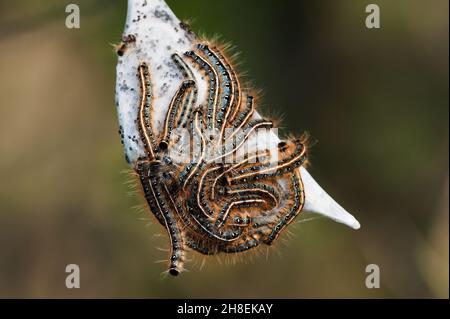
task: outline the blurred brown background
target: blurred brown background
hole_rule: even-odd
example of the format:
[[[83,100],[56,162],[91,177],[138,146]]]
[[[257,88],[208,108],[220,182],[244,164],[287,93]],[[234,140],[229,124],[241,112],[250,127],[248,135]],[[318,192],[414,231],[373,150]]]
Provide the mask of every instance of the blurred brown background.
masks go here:
[[[155,247],[167,247],[167,238],[160,226],[154,223],[147,227],[149,216],[135,207],[144,204],[138,196],[129,196],[127,169],[118,135],[114,96],[116,58],[109,43],[119,42],[126,13],[126,1],[80,0],[81,29],[65,29],[65,0],[1,2],[0,3],[0,297],[164,297],[221,297],[280,298],[333,297],[378,298],[449,297],[449,241],[448,156],[449,152],[448,1],[368,1],[172,0],[168,2],[181,19],[193,18],[193,29],[210,35],[219,34],[241,50],[242,68],[265,94],[263,109],[270,114],[283,114],[286,130],[298,133],[308,130],[317,143],[313,150],[311,173],[327,191],[360,220],[362,227],[358,232],[322,218],[288,227],[292,234],[269,251],[268,258],[265,251],[233,266],[211,257],[201,271],[199,257],[187,267],[192,270],[177,278],[165,278],[160,275],[165,265],[154,262],[166,258],[166,254]],[[365,6],[375,2],[381,7],[381,30],[368,30],[365,26]],[[65,268],[71,262],[81,267],[81,289],[69,290],[65,288]],[[365,288],[365,266],[372,263],[379,264],[381,271],[381,289]]]

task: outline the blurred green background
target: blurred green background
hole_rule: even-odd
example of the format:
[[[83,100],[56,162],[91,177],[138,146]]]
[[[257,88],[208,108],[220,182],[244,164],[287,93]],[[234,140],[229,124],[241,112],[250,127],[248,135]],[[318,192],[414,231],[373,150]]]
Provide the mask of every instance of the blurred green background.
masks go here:
[[[290,226],[291,235],[286,235],[267,255],[265,248],[233,266],[212,256],[200,270],[201,259],[195,256],[189,271],[176,279],[160,276],[166,265],[154,262],[168,257],[156,247],[167,248],[167,236],[142,208],[143,199],[129,194],[127,168],[119,139],[114,97],[116,57],[110,44],[119,42],[126,14],[126,1],[80,0],[81,29],[65,29],[65,7],[70,1],[2,1],[0,5],[0,244],[0,297],[99,297],[308,298],[312,297],[371,298],[449,297],[449,201],[448,176],[449,144],[448,1],[379,1],[169,0],[169,4],[181,19],[192,19],[193,30],[212,36],[218,34],[241,50],[241,68],[264,93],[263,111],[267,114],[282,114],[286,130],[300,134],[307,129],[317,143],[312,150],[312,174],[323,187],[360,220],[362,227],[358,232],[324,218]],[[365,26],[365,6],[375,2],[381,7],[381,30],[368,30]],[[65,266],[72,262],[81,267],[81,289],[68,290],[65,286]],[[381,268],[381,289],[365,288],[365,266],[373,262]]]

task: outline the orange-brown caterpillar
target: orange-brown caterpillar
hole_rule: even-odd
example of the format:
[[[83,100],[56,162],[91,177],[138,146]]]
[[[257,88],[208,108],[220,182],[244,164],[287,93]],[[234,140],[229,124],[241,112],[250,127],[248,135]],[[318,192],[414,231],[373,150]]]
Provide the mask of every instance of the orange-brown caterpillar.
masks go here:
[[[123,37],[121,43],[113,46],[118,56],[123,56],[128,48],[128,46],[136,41],[136,39],[135,35],[127,35]]]
[[[218,48],[207,44],[198,44],[195,50],[186,52],[184,58],[174,54],[172,59],[185,79],[170,102],[160,135],[152,125],[152,106],[153,96],[148,66],[142,62],[138,67],[138,75],[141,86],[141,99],[137,120],[140,136],[146,151],[146,157],[138,159],[135,169],[138,175],[150,209],[157,219],[167,230],[171,244],[169,274],[178,275],[183,269],[185,251],[189,248],[206,255],[243,252],[264,243],[270,245],[303,208],[305,198],[300,174],[297,168],[306,162],[306,147],[302,141],[294,139],[280,142],[275,150],[266,149],[258,154],[248,154],[243,157],[237,154],[257,129],[267,129],[273,126],[271,121],[254,117],[255,100],[251,95],[242,93],[240,82],[230,63]],[[186,127],[198,151],[187,162],[176,162],[170,153],[180,138],[178,130]],[[196,106],[198,86],[186,61],[192,63],[204,76],[208,83],[207,99],[204,105]],[[277,152],[278,162],[271,161],[273,152]],[[229,156],[237,160],[232,163],[226,161]],[[218,134],[207,135],[211,131]]]

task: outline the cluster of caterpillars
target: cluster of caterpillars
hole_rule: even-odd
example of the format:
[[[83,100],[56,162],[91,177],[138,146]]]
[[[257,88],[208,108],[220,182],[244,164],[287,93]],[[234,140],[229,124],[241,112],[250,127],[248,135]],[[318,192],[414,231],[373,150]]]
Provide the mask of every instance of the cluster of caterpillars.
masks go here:
[[[157,132],[153,126],[153,95],[150,72],[145,62],[141,62],[137,69],[141,87],[141,97],[137,121],[141,139],[147,154],[137,162],[135,169],[139,177],[150,210],[167,230],[170,239],[171,249],[168,272],[172,275],[178,275],[183,269],[186,250],[191,249],[205,255],[213,255],[221,252],[230,253],[243,252],[263,244],[271,245],[283,230],[302,210],[305,197],[301,178],[298,168],[306,161],[306,147],[303,141],[296,139],[281,141],[274,150],[267,149],[250,154],[238,155],[240,150],[257,130],[271,128],[272,122],[255,115],[255,99],[243,91],[237,75],[222,50],[211,44],[198,44],[193,51],[186,52],[183,56],[175,54],[171,57],[184,79],[170,103],[162,128]],[[188,162],[176,162],[170,152],[180,140],[177,131],[180,127],[187,130],[198,149]],[[208,83],[206,102],[198,106],[198,88],[191,67],[196,68]],[[271,160],[273,152],[277,152],[276,163]],[[230,157],[236,159],[230,163],[224,160]],[[217,132],[212,136],[206,132]],[[187,143],[186,148],[192,147]]]

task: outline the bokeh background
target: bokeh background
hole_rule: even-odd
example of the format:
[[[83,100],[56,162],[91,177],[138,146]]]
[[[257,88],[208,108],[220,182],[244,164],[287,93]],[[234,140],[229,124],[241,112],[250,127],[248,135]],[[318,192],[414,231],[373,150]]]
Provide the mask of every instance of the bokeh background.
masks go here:
[[[181,19],[190,19],[194,30],[211,36],[218,34],[238,47],[242,69],[265,94],[262,110],[267,114],[283,115],[286,130],[300,134],[306,129],[317,142],[313,149],[311,172],[321,185],[360,220],[362,228],[356,231],[322,218],[289,226],[291,233],[266,253],[265,248],[232,266],[226,259],[210,258],[200,270],[201,258],[195,257],[188,272],[177,278],[160,276],[166,265],[154,262],[166,258],[167,237],[142,207],[141,197],[130,195],[127,168],[119,139],[114,97],[116,57],[110,45],[120,40],[126,13],[126,1],[80,0],[81,28],[69,30],[65,26],[67,1],[2,1],[0,8],[0,298],[78,297],[213,298],[224,297],[245,298],[408,298],[449,296],[449,200],[448,177],[449,144],[448,1],[378,1],[168,0],[169,4]],[[381,30],[368,30],[365,26],[365,6],[373,1],[381,7]],[[65,266],[72,262],[81,267],[81,289],[68,290],[65,286]],[[381,289],[367,289],[365,285],[365,266],[374,263],[380,266],[381,272]]]

